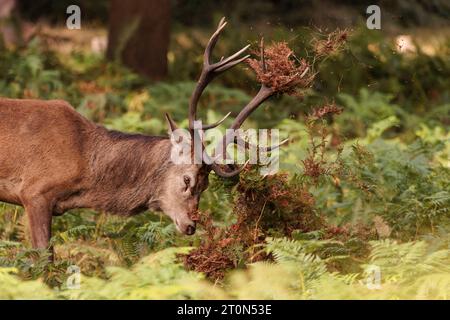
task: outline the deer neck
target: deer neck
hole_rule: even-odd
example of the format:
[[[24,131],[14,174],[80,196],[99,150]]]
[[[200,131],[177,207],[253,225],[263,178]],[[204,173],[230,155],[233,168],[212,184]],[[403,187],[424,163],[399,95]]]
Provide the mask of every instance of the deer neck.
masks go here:
[[[165,174],[170,164],[170,140],[165,137],[159,137],[136,134],[128,134],[105,130],[96,136],[91,146],[90,156],[88,160],[92,178],[90,182],[92,193],[96,198],[96,207],[110,212],[127,215],[137,213],[146,209],[149,203],[154,202],[156,209],[160,191]]]

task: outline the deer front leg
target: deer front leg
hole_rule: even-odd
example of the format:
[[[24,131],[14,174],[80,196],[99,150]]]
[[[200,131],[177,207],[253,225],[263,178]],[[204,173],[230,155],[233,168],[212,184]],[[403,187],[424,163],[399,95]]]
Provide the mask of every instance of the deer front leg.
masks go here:
[[[49,203],[44,199],[35,198],[23,204],[28,218],[29,223],[29,227],[31,234],[32,246],[36,249],[46,249],[49,247],[49,243],[51,235],[51,230],[52,214]]]

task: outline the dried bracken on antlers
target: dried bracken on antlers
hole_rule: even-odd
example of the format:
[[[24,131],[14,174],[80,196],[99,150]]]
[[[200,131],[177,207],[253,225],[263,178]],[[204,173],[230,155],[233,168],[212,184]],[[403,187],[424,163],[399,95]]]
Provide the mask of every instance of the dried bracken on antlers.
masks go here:
[[[257,79],[261,84],[259,91],[237,115],[230,128],[230,133],[217,144],[214,157],[210,157],[204,152],[205,147],[202,142],[201,148],[192,147],[194,157],[198,158],[197,152],[202,151],[203,163],[222,177],[231,177],[237,175],[246,165],[236,169],[229,165],[223,167],[217,164],[215,160],[228,158],[226,150],[229,144],[241,143],[246,148],[257,148],[268,151],[274,150],[286,141],[277,146],[261,147],[255,146],[234,136],[234,131],[240,128],[244,121],[266,100],[277,93],[284,93],[292,95],[299,95],[301,91],[310,87],[315,75],[312,71],[312,67],[306,60],[296,58],[292,50],[288,47],[286,42],[274,43],[266,49],[262,38],[258,54],[260,59],[249,59],[249,55],[242,55],[249,48],[249,44],[227,58],[223,58],[216,62],[212,62],[212,52],[218,40],[220,34],[228,23],[222,17],[216,30],[211,37],[205,49],[203,60],[203,66],[200,76],[189,103],[189,127],[193,141],[201,141],[202,131],[216,127],[222,123],[229,114],[219,121],[213,124],[196,127],[197,106],[202,93],[206,87],[216,76],[242,62],[246,61],[255,72]],[[167,114],[167,118],[171,128],[175,128],[175,124]],[[225,169],[231,169],[235,169],[231,171]]]
[[[264,46],[264,39],[261,40],[259,56],[259,60],[252,59],[248,59],[248,64],[256,71],[257,79],[261,84],[260,89],[256,96],[244,107],[235,119],[231,127],[235,130],[240,128],[242,124],[250,115],[254,111],[266,100],[276,93],[298,94],[299,90],[309,87],[314,77],[310,70],[310,65],[304,60],[295,59],[292,50],[288,48],[286,43],[275,43],[266,50]],[[236,140],[231,138],[230,136],[226,136],[218,145],[216,149],[216,154],[222,155],[226,156],[226,149],[229,143],[236,143]],[[263,147],[259,147],[259,149],[269,151],[277,148],[286,141],[277,146]],[[251,146],[246,142],[245,147]]]
[[[286,42],[274,43],[265,49],[263,41],[261,41],[261,49],[258,54],[262,63],[255,59],[248,59],[247,62],[251,68],[255,71],[257,80],[274,91],[276,92],[294,95],[298,94],[299,90],[307,88],[311,85],[314,75],[311,71],[311,65],[305,60],[296,58],[292,51],[288,46]]]
[[[347,40],[349,32],[346,29],[342,30],[338,29],[333,32],[329,34],[326,39],[319,40],[317,39],[313,40],[313,45],[316,57],[317,58],[322,58],[330,55],[334,53],[339,51],[343,46]]]

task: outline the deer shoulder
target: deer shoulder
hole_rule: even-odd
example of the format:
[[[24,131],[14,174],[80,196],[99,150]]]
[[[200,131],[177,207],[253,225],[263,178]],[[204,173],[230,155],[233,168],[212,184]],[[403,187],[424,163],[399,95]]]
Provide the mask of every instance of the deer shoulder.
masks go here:
[[[22,204],[28,198],[33,198],[37,196],[54,197],[53,193],[59,190],[69,190],[68,186],[81,179],[83,170],[86,164],[84,158],[84,151],[89,134],[95,130],[95,125],[77,113],[67,102],[60,100],[28,100],[0,99],[0,135],[2,143],[0,147],[1,154],[0,159],[0,180],[8,181],[13,190],[8,191]]]

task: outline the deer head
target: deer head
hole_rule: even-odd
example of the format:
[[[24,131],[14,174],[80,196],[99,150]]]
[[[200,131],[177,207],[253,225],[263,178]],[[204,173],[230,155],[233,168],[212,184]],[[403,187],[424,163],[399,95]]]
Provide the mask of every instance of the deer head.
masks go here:
[[[189,122],[189,136],[183,143],[188,144],[191,150],[187,164],[175,165],[172,173],[167,181],[167,186],[162,208],[175,222],[179,231],[192,235],[195,231],[195,222],[189,217],[197,210],[201,193],[205,190],[208,184],[208,174],[212,171],[220,177],[227,178],[238,175],[247,163],[239,167],[232,165],[222,165],[216,162],[220,159],[228,159],[227,146],[231,144],[238,144],[247,148],[254,148],[255,146],[251,144],[238,135],[232,134],[225,135],[215,148],[215,154],[211,157],[205,151],[205,146],[202,137],[204,131],[217,127],[231,114],[229,113],[218,122],[208,125],[198,125],[197,118],[197,105],[204,90],[211,81],[223,72],[230,69],[240,63],[249,58],[249,55],[243,55],[250,46],[248,45],[227,58],[222,58],[217,62],[212,62],[212,52],[220,35],[227,23],[223,17],[219,23],[217,28],[209,40],[204,53],[203,67],[199,79],[190,99],[188,116]],[[278,92],[283,92],[284,88],[289,87],[289,82],[303,78],[309,72],[306,64],[301,73],[295,74],[279,87],[267,85],[262,81],[259,91],[243,109],[238,114],[227,132],[234,132],[239,129],[246,119],[266,100]],[[259,66],[264,74],[267,68],[266,64],[263,39],[261,39]],[[165,114],[170,128],[169,132],[172,134],[179,128],[167,113]],[[263,147],[255,147],[268,152],[277,148],[288,140],[286,140],[278,145]]]

